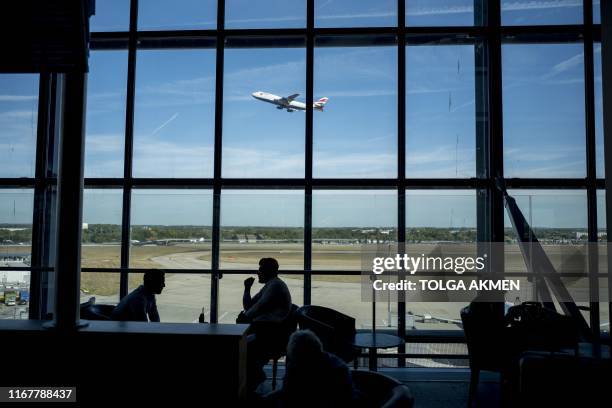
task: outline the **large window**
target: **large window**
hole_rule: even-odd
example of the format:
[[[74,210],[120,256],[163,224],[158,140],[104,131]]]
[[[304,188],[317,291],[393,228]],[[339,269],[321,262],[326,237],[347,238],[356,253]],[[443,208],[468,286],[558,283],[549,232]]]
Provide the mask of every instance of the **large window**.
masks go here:
[[[260,257],[276,257],[295,304],[313,303],[330,307],[356,317],[359,329],[377,327],[397,333],[398,328],[455,330],[460,327],[459,310],[466,302],[448,303],[380,301],[373,317],[371,303],[361,300],[361,245],[376,244],[391,248],[398,239],[415,249],[441,242],[454,245],[486,241],[506,241],[506,270],[521,273],[527,270],[494,183],[501,174],[556,266],[561,264],[553,245],[605,240],[601,65],[598,27],[589,21],[591,3],[577,0],[484,2],[468,0],[396,1],[315,0],[311,9],[305,0],[267,1],[226,0],[223,8],[213,1],[138,0],[138,18],[130,18],[130,0],[104,0],[93,19],[87,90],[85,180],[82,234],[82,300],[95,295],[98,302],[115,303],[142,282],[142,273],[152,269],[166,269],[166,289],[158,300],[163,321],[194,322],[204,306],[207,320],[232,323],[240,310],[244,279],[255,274]],[[0,265],[0,278],[23,282],[52,264],[53,245],[31,246],[52,235],[52,198],[55,187],[56,144],[43,138],[54,126],[44,108],[54,95],[50,75],[0,75],[0,248],[8,265]],[[578,290],[592,289],[594,278],[567,283]],[[594,22],[599,24],[599,2],[593,1]],[[607,275],[598,275],[600,289],[608,288]],[[599,314],[603,323],[610,320],[603,303]],[[599,267],[605,264],[606,253],[601,250]],[[11,318],[23,316],[10,308]]]

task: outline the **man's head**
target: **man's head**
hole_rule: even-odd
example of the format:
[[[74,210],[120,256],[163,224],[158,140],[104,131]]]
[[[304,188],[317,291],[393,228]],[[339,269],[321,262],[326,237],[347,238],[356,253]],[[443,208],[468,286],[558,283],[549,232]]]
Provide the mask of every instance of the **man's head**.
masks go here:
[[[260,283],[264,284],[274,278],[278,276],[279,265],[277,260],[273,258],[262,258],[259,262],[258,278]]]
[[[160,294],[165,286],[165,272],[157,270],[147,271],[144,275],[143,281],[145,288],[149,290],[152,294]]]
[[[308,362],[315,360],[323,351],[323,347],[321,342],[317,336],[310,330],[298,330],[290,336],[287,347],[287,360],[297,364],[301,361]]]

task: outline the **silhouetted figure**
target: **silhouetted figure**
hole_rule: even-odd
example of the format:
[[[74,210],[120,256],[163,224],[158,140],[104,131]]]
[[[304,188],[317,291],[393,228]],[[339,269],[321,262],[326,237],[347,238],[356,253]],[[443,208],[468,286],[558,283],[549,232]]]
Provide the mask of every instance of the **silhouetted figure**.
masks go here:
[[[254,391],[261,382],[266,379],[263,367],[270,359],[270,345],[274,343],[274,339],[280,335],[278,331],[280,325],[289,315],[291,308],[291,297],[288,287],[278,276],[279,263],[273,258],[263,258],[259,261],[258,280],[265,286],[252,298],[250,292],[255,278],[247,278],[244,282],[243,305],[244,309],[237,318],[237,323],[250,323],[247,347],[247,386],[250,391]]]
[[[165,273],[161,271],[156,270],[145,272],[143,279],[143,284],[122,299],[112,312],[111,319],[121,321],[132,321],[159,322],[160,319],[156,303],[155,295],[160,294],[165,286]]]
[[[254,281],[254,277],[249,277],[244,281],[243,310],[237,319],[241,322],[282,322],[288,315],[291,308],[291,296],[288,287],[278,276],[279,265],[276,259],[272,258],[262,258],[259,262],[258,281],[265,285],[256,295],[252,297],[250,292]]]
[[[348,367],[342,360],[334,355],[323,350],[322,344],[316,335],[311,330],[299,330],[291,335],[287,348],[286,372],[281,393],[282,407],[342,407],[353,406],[356,401],[351,375]]]

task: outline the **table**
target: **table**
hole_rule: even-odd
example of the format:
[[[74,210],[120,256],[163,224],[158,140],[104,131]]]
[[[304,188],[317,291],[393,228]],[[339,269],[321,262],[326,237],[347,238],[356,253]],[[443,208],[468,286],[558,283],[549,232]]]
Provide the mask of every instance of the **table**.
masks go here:
[[[377,349],[384,349],[396,347],[404,344],[404,340],[397,336],[379,333],[357,333],[352,344],[356,347],[369,350],[369,371],[377,371]]]

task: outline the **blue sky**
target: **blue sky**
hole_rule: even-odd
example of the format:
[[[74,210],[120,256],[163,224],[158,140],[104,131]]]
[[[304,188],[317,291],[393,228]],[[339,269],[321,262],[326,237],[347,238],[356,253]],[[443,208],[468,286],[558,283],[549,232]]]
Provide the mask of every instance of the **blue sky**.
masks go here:
[[[584,177],[585,171],[583,69],[581,44],[507,45],[503,49],[505,170],[509,177]],[[397,154],[397,59],[395,47],[316,47],[314,98],[329,97],[325,112],[314,112],[314,177],[395,177]],[[137,177],[212,177],[213,167],[215,56],[214,49],[184,50],[138,50],[137,57],[133,174]],[[284,96],[299,92],[299,101],[305,98],[305,48],[226,49],[225,59],[223,170],[224,177],[304,177],[304,113],[288,113],[253,99],[250,92],[261,90]],[[428,45],[407,47],[406,173],[408,177],[474,177],[475,169],[474,45]],[[122,177],[123,171],[127,50],[91,52],[87,120],[86,177]],[[35,75],[0,76],[0,160],[0,177],[33,177],[38,84]],[[313,221],[315,226],[390,226],[395,224],[395,192],[370,194],[327,192],[313,198]],[[278,192],[224,194],[221,223],[300,226],[303,221],[303,194],[282,194]],[[472,227],[476,224],[474,192],[447,192],[419,192],[407,201],[408,226]],[[209,192],[185,194],[186,189],[177,194],[157,191],[153,201],[134,195],[135,223],[188,224],[209,225],[211,200]],[[142,0],[139,16],[140,29],[215,28],[215,1],[174,1]],[[262,1],[227,0],[227,27],[240,28],[271,27],[304,27],[304,0]],[[317,27],[395,25],[395,1],[320,0],[316,2]],[[502,6],[504,24],[579,23],[582,13],[575,0],[504,0]],[[407,1],[407,25],[473,24],[473,0]],[[583,193],[559,200],[538,192],[543,210],[535,217],[542,226],[583,226],[586,215]],[[127,30],[128,0],[99,0],[91,30]],[[84,216],[88,222],[118,222],[122,195],[105,192],[89,196]],[[2,193],[9,208],[0,214],[0,222],[13,219],[11,193]],[[601,106],[600,73],[596,71],[596,102]],[[601,145],[601,118],[598,114],[598,139]],[[595,48],[596,67],[600,61],[600,50]],[[601,161],[597,173],[603,175]]]

